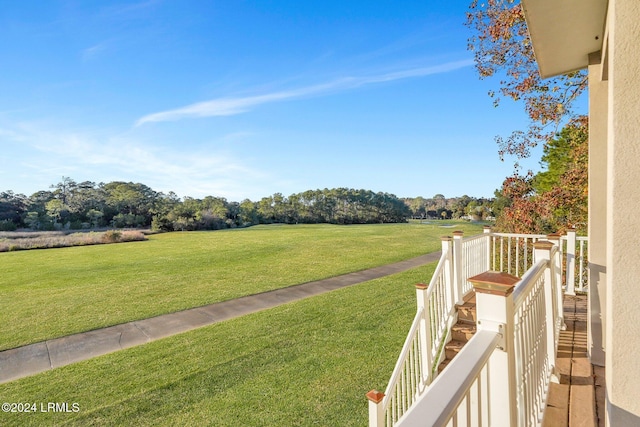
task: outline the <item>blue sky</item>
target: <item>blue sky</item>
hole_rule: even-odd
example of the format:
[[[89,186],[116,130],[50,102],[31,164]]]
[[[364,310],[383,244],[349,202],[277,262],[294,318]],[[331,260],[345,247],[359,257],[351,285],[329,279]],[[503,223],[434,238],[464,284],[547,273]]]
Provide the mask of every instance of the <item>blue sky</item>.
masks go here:
[[[498,82],[479,80],[472,65],[472,56],[466,49],[465,2],[367,1],[221,1],[161,0],[137,1],[55,1],[21,2],[0,0],[0,189],[30,195],[60,181],[63,176],[79,181],[109,182],[118,180],[144,183],[155,190],[200,198],[212,194],[232,201],[255,200],[279,192],[285,196],[310,189],[340,187],[361,188],[392,193],[400,197],[443,195],[489,197],[512,170],[513,161],[500,162],[493,137],[527,125],[522,106],[506,102],[496,110],[487,94]],[[524,167],[538,168],[539,152]]]

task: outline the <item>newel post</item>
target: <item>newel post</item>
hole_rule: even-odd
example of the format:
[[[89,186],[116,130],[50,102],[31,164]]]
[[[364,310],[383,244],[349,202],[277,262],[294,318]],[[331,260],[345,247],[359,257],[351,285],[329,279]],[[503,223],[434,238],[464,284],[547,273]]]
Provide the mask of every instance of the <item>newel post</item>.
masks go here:
[[[366,396],[369,401],[369,427],[383,427],[385,423],[384,415],[384,411],[382,401],[384,397],[384,393],[378,391],[374,389],[368,392]]]
[[[567,230],[567,240],[566,263],[566,289],[565,293],[568,295],[575,295],[575,276],[576,254],[576,230],[572,228]]]
[[[464,294],[463,284],[464,284],[462,262],[462,247],[463,231],[453,231],[453,272],[454,294],[454,300],[456,304],[464,304],[463,298]]]
[[[556,336],[557,308],[555,305],[557,302],[553,291],[554,287],[554,282],[556,278],[553,269],[553,264],[550,255],[552,249],[554,245],[549,241],[538,241],[534,243],[534,261],[536,264],[542,261],[547,261],[547,267],[544,271],[544,279],[545,319],[546,323],[547,357],[552,368],[552,373],[555,369],[556,363],[556,353],[555,348]]]
[[[423,376],[422,381],[426,384],[430,384],[432,379],[432,374],[431,370],[433,355],[432,345],[430,333],[431,329],[431,322],[430,307],[427,295],[428,285],[420,283],[415,285],[416,289],[417,303],[418,310],[423,309],[423,314],[420,322],[419,333],[419,337],[420,352],[422,356],[420,359],[422,375]]]
[[[491,268],[492,259],[491,246],[491,231],[492,231],[490,226],[484,226],[483,229],[483,233],[486,237],[485,238],[485,243],[486,263],[485,267],[487,271],[492,269]]]
[[[516,426],[518,417],[517,406],[516,367],[514,341],[514,306],[512,293],[519,278],[503,272],[488,271],[468,279],[473,284],[476,294],[477,326],[479,330],[486,330],[499,333],[502,338],[498,348],[494,351],[489,360],[488,381],[491,396],[488,405],[490,424],[497,426]]]

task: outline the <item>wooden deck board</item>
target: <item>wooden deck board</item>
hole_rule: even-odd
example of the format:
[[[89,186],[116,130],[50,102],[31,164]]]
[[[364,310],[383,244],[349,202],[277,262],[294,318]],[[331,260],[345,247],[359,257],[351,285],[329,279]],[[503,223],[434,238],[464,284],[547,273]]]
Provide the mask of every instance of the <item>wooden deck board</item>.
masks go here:
[[[566,328],[559,337],[559,347],[557,355],[557,372],[560,383],[551,383],[543,425],[548,427],[563,426],[598,427],[604,425],[603,419],[604,411],[604,368],[591,366],[587,353],[587,296],[582,294],[577,296],[565,296],[563,305]]]

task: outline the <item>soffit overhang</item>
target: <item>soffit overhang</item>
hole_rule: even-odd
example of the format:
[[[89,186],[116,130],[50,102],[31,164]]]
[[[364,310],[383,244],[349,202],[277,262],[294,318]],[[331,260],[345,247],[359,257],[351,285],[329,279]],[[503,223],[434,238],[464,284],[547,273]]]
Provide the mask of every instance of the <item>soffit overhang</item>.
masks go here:
[[[607,7],[607,0],[522,0],[522,4],[540,73],[543,78],[555,76],[584,68],[589,64],[589,54],[601,50],[605,29],[605,23]]]

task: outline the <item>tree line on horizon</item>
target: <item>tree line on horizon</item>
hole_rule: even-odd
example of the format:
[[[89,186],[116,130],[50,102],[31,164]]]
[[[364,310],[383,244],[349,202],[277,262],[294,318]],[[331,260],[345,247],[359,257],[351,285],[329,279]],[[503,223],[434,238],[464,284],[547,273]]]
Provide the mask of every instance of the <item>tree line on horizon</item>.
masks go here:
[[[161,231],[212,230],[275,223],[316,223],[353,224],[406,222],[409,218],[436,219],[458,218],[468,215],[478,220],[491,215],[491,200],[466,196],[447,199],[441,193],[431,198],[416,197],[400,199],[393,194],[344,188],[310,190],[285,197],[279,192],[255,202],[245,198],[242,202],[229,202],[225,198],[209,196],[202,199],[189,197],[179,198],[173,191],[167,194],[155,191],[144,184],[118,181],[98,184],[90,181],[77,182],[64,176],[60,182],[43,191],[27,196],[10,191],[0,192],[0,231],[11,231],[19,229],[44,230],[73,230],[107,228],[149,228]]]

